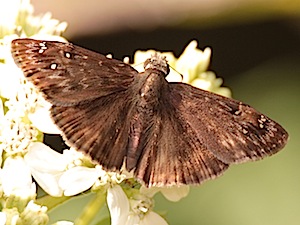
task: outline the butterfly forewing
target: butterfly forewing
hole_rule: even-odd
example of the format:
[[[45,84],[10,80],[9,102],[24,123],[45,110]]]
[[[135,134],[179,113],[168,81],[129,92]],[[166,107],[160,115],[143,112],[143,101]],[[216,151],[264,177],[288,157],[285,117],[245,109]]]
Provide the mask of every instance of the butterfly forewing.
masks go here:
[[[62,131],[67,142],[72,146],[85,153],[108,170],[120,170],[125,161],[126,169],[134,172],[136,178],[147,186],[157,186],[187,184],[199,184],[208,179],[214,178],[222,174],[230,164],[260,159],[278,152],[287,142],[288,134],[280,125],[246,104],[227,98],[181,83],[168,83],[165,79],[168,68],[165,58],[155,55],[145,62],[145,72],[139,73],[128,65],[116,60],[109,59],[102,55],[71,44],[49,41],[40,41],[28,39],[17,39],[12,42],[12,54],[16,62],[22,69],[26,77],[38,87],[52,104],[51,113],[55,122]]]
[[[187,84],[179,83],[171,83],[170,86],[171,89],[170,96],[180,96],[180,100],[171,97],[170,100],[175,106],[176,114],[179,115],[179,122],[188,124],[190,132],[210,151],[220,160],[227,164],[244,162],[252,160],[257,160],[277,152],[284,147],[287,141],[288,135],[286,131],[277,123],[244,103],[199,89]]]
[[[44,93],[46,98],[53,104],[68,105],[72,105],[79,104],[79,102],[92,100],[99,97],[126,90],[133,81],[134,77],[138,72],[128,65],[118,60],[108,58],[103,55],[94,52],[74,45],[70,43],[64,43],[53,41],[44,41],[29,39],[17,39],[12,42],[12,53],[16,62],[22,69],[26,77],[31,81]]]

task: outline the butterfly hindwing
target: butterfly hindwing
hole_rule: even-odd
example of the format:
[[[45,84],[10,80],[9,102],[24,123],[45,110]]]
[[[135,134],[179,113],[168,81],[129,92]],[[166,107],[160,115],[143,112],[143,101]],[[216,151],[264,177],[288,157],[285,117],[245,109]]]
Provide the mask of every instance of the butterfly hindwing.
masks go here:
[[[86,101],[92,100],[98,97],[107,95],[121,91],[126,90],[132,82],[134,77],[138,72],[127,64],[117,60],[108,58],[103,55],[94,52],[69,43],[64,43],[52,41],[45,41],[29,39],[17,39],[12,42],[12,50],[13,56],[16,62],[20,66],[28,80],[32,82],[44,93],[47,100],[56,105],[74,105]]]
[[[137,178],[145,182],[144,183],[156,186],[188,184],[200,184],[206,180],[215,178],[223,173],[229,166],[213,155],[201,141],[197,137],[196,133],[190,127],[186,121],[180,120],[180,115],[176,115],[176,110],[170,105],[164,105],[169,107],[162,108],[153,118],[152,126],[148,128],[143,137],[141,137],[141,146],[138,146],[143,149],[143,151],[137,164],[135,173]]]

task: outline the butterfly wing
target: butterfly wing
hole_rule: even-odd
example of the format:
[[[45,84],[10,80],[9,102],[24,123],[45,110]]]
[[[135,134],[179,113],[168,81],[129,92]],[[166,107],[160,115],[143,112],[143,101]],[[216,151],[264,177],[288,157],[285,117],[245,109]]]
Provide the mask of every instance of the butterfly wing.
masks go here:
[[[43,92],[46,99],[52,103],[51,114],[55,123],[61,130],[66,141],[78,150],[90,155],[92,159],[98,162],[106,168],[111,170],[120,169],[123,163],[126,152],[126,148],[128,136],[128,128],[123,122],[129,120],[132,105],[131,103],[132,95],[130,92],[132,84],[138,72],[128,65],[120,61],[108,58],[102,55],[74,45],[69,43],[64,43],[52,41],[44,41],[29,39],[17,39],[12,42],[12,54],[14,59],[23,71],[27,79],[37,86],[37,88]]]
[[[74,147],[78,150],[90,156],[93,161],[97,162],[105,168],[111,170],[120,170],[123,164],[124,158],[126,155],[126,148],[128,141],[128,137],[129,123],[125,122],[130,120],[132,108],[132,105],[130,101],[131,96],[128,92],[120,92],[107,96],[101,97],[87,103],[73,106],[59,106],[53,105],[51,109],[52,118],[57,125],[63,132],[64,139],[66,140],[69,145]],[[129,101],[123,101],[126,97]]]
[[[144,151],[135,171],[137,178],[151,185],[188,184],[197,184],[220,175],[230,164],[262,159],[263,157],[271,155],[283,148],[287,141],[288,135],[286,131],[278,124],[264,115],[247,105],[238,101],[211,93],[182,83],[169,83],[169,89],[162,96],[161,103],[163,107],[160,107],[153,120],[151,128],[143,135],[141,143],[147,143],[143,146],[139,146],[144,149]]]
[[[253,160],[257,160],[275,153],[282,149],[286,144],[288,137],[287,132],[277,123],[248,105],[236,100],[215,94],[193,87],[191,85],[179,83],[181,84],[171,84],[171,92],[180,96],[181,100],[177,103],[173,101],[173,104],[177,104],[177,113],[181,115],[182,119],[188,121],[196,132],[197,137],[202,140],[210,151],[222,161],[229,164],[234,163],[239,163]]]
[[[193,131],[186,121],[178,121],[178,116],[174,114],[175,110],[173,111],[165,110],[156,115],[153,119],[153,125],[141,139],[141,146],[138,146],[143,149],[143,151],[135,169],[135,175],[139,180],[144,182],[148,186],[168,186],[184,184],[200,184],[206,180],[213,179],[218,176],[219,176],[228,168],[227,164],[223,162],[215,156],[207,148],[197,137],[195,131]]]
[[[51,41],[45,41],[29,39],[17,39],[12,41],[12,53],[16,63],[20,66],[28,80],[35,84],[45,95],[47,100],[56,105],[75,105],[81,102],[89,101],[99,97],[108,95],[126,90],[133,81],[134,77],[138,72],[130,66],[120,61],[114,59],[110,59],[100,54],[74,45],[70,43],[66,43]]]

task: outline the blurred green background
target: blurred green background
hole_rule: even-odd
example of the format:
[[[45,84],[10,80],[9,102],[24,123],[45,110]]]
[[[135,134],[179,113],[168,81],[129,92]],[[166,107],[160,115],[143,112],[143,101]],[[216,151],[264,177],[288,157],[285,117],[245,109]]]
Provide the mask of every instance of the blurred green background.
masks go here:
[[[66,0],[58,9],[55,1],[37,1],[32,1],[38,12],[52,11],[54,17],[68,22],[70,30],[65,34],[69,40],[77,44],[104,53],[113,53],[114,57],[121,59],[125,56],[132,56],[137,49],[155,49],[163,51],[173,51],[178,56],[192,39],[197,39],[201,49],[209,45],[212,49],[212,60],[210,68],[220,77],[224,78],[224,85],[230,87],[233,93],[233,97],[249,104],[280,123],[290,134],[288,145],[279,153],[262,161],[233,166],[221,177],[213,181],[209,181],[198,187],[193,187],[188,197],[176,203],[169,202],[161,196],[156,196],[156,210],[166,214],[167,221],[173,225],[187,224],[194,225],[294,225],[300,224],[300,104],[300,1],[227,1],[199,1],[196,6],[194,1],[154,1],[126,1],[128,6],[124,8],[121,1],[111,3],[104,1],[90,1],[81,2],[81,8],[75,8],[79,3],[73,4]],[[83,209],[84,201],[88,201],[83,197],[59,208],[51,213],[52,220],[76,216]],[[70,216],[66,214],[65,209],[69,209]],[[193,9],[187,9],[190,5]],[[89,13],[95,11],[100,13]],[[110,4],[115,4],[112,8]],[[179,10],[183,6],[187,7]]]

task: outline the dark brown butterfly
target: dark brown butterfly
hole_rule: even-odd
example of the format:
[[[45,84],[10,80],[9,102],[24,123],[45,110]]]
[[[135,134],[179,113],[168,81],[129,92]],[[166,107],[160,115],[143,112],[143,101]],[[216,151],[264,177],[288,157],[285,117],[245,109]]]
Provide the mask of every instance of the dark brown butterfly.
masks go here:
[[[130,66],[122,62],[68,43],[27,39],[17,39],[12,42],[12,54],[15,61],[22,69],[27,79],[36,85],[44,94],[46,99],[53,104],[51,111],[52,116],[58,127],[62,130],[64,137],[70,145],[85,153],[108,170],[120,170],[124,162],[128,171],[133,170],[136,178],[147,186],[155,186],[187,184],[199,184],[208,179],[214,178],[222,174],[230,164],[239,163],[261,159],[277,152],[284,147],[288,138],[287,132],[278,124],[244,103],[199,89],[187,84],[167,82],[164,78],[168,75],[169,67],[165,58],[156,54],[144,63],[145,72],[140,73]]]

